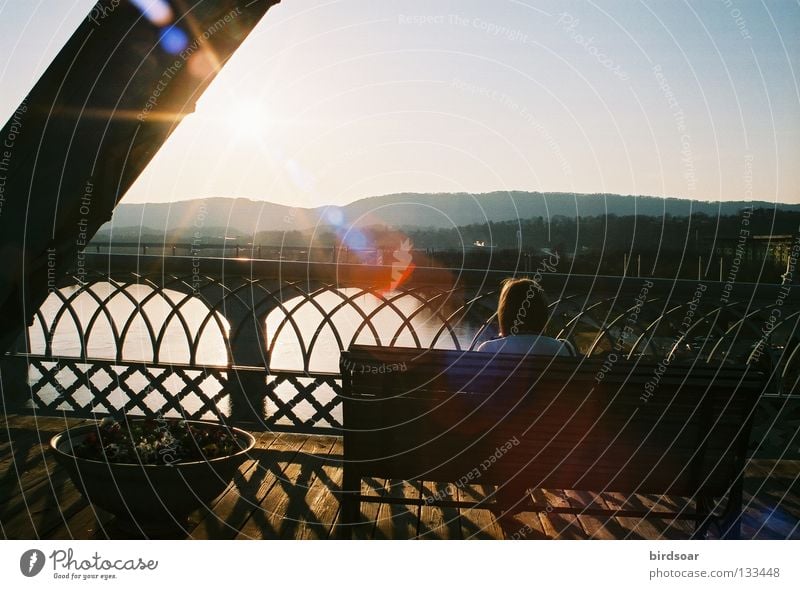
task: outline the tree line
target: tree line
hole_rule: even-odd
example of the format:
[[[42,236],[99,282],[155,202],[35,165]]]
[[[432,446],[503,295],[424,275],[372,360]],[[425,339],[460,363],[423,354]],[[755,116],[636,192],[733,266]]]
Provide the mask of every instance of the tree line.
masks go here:
[[[745,231],[752,249],[768,247],[762,239],[757,245],[751,238],[755,236],[797,235],[800,231],[800,212],[756,209],[743,214],[716,216],[699,213],[690,216],[606,215],[571,217],[567,216],[539,217],[509,221],[465,225],[446,229],[414,226],[397,228],[379,225],[341,230],[325,227],[304,231],[266,231],[248,235],[221,227],[208,226],[199,238],[205,243],[237,243],[243,246],[281,246],[289,248],[338,248],[396,250],[410,239],[417,265],[519,270],[554,251],[564,259],[563,270],[578,273],[618,275],[623,274],[675,278],[702,278],[714,280],[727,274],[734,260],[721,246],[730,245]],[[779,281],[787,265],[769,256],[756,256],[736,260],[739,280]],[[198,236],[195,228],[178,229],[165,233],[143,228],[115,229],[114,242],[138,237],[142,241],[172,243],[197,242]],[[98,234],[93,241],[107,241],[109,236]]]

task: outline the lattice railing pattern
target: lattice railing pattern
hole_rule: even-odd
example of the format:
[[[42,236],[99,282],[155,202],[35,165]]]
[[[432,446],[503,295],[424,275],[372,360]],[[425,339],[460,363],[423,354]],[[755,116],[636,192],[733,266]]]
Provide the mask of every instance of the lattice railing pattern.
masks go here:
[[[33,327],[29,331],[29,351],[50,357],[64,355],[85,358],[113,359],[118,362],[130,360],[198,365],[211,364],[224,366],[229,363],[225,339],[230,327],[224,316],[201,289],[196,289],[183,278],[171,276],[157,284],[152,278],[133,275],[126,280],[116,280],[112,277],[97,275],[91,282],[53,290],[43,305],[35,314]],[[213,283],[206,279],[206,287]]]
[[[216,369],[190,368],[174,366],[163,367],[140,364],[121,364],[100,360],[87,362],[64,358],[50,359],[30,357],[30,403],[41,412],[68,412],[82,414],[101,414],[162,415],[168,417],[183,417],[189,419],[222,419],[228,416],[227,372]]]
[[[268,428],[333,429],[341,427],[338,369],[339,351],[353,344],[470,349],[497,334],[494,317],[499,279],[453,285],[412,283],[391,289],[371,283],[337,282],[322,278],[284,279],[277,273],[262,277],[161,273],[92,274],[86,283],[64,283],[36,313],[24,353],[29,358],[30,406],[47,411],[181,415],[195,419],[228,419],[258,423]],[[679,357],[744,362],[752,359],[755,351],[771,363],[777,389],[787,394],[797,392],[800,357],[800,304],[791,299],[735,298],[723,303],[698,283],[658,289],[647,279],[628,279],[624,292],[570,286],[568,277],[548,289],[552,302],[548,334],[569,340],[581,354],[600,356],[613,353],[630,357],[669,358]]]
[[[267,416],[264,424],[271,428],[307,429],[314,427],[340,429],[342,424],[341,392],[341,379],[330,375],[319,375],[312,377],[306,377],[293,374],[278,374],[267,378]],[[282,394],[281,388],[286,389],[286,394]]]

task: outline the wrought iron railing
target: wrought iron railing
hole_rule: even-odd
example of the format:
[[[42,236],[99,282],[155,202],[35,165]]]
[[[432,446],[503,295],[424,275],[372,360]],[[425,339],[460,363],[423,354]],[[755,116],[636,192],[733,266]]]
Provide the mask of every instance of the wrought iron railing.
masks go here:
[[[396,268],[389,266],[269,262],[215,258],[168,258],[144,256],[88,256],[79,281],[73,275],[57,285],[38,312],[17,355],[13,359],[28,378],[24,403],[39,412],[183,415],[195,419],[220,419],[262,428],[334,432],[341,427],[339,352],[353,343],[470,349],[495,335],[494,314],[499,283],[508,273],[417,268],[400,279]],[[787,295],[787,286],[661,280],[641,278],[579,276],[539,271],[540,277],[552,301],[549,334],[569,340],[582,355],[695,361],[761,362],[773,376],[766,394],[796,394],[800,369],[800,305]]]

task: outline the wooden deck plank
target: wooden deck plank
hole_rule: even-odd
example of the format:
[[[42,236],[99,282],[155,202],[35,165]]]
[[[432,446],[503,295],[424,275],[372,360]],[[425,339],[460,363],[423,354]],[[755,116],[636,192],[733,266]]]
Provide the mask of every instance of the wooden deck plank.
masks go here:
[[[584,539],[590,537],[580,521],[576,515],[549,512],[540,512],[543,527],[548,537],[559,539]],[[556,507],[572,507],[563,492],[564,491],[543,489],[536,489],[531,493],[536,504],[549,505]]]
[[[612,516],[600,516],[578,515],[578,519],[590,539],[612,539],[625,533],[624,527]],[[565,490],[564,494],[570,506],[581,509],[611,509],[602,494],[583,491]]]
[[[329,538],[334,531],[336,522],[340,514],[340,506],[338,494],[342,487],[343,475],[342,461],[343,451],[342,438],[337,438],[327,460],[323,464],[306,496],[306,503],[311,514],[312,518],[301,518],[295,538],[300,539],[322,539]]]
[[[419,523],[420,505],[393,504],[381,503],[377,516],[374,539],[408,539],[416,537]],[[421,485],[419,481],[406,481],[390,479],[387,483],[386,496],[393,498],[404,498],[419,499],[421,495]]]
[[[242,539],[263,539],[291,537],[297,528],[300,515],[305,513],[305,495],[315,476],[315,469],[320,467],[321,463],[320,455],[327,455],[335,445],[333,438],[310,436],[284,469],[276,482],[269,490],[241,527],[236,537]]]
[[[345,526],[337,517],[332,536],[338,538],[367,539],[373,539],[377,524],[377,520],[381,504],[373,502],[362,502],[360,508],[358,520],[356,523]],[[361,494],[365,496],[383,496],[388,494],[388,481],[385,479],[368,478],[362,480],[361,487]]]
[[[20,502],[20,508],[15,512],[9,512],[2,522],[7,538],[16,539],[35,538],[39,539],[47,537],[54,528],[61,526],[78,511],[82,509],[88,505],[66,475],[61,473],[55,473],[52,479],[41,482],[32,488],[25,491],[23,498]]]
[[[15,427],[8,430],[2,430],[6,438],[0,445],[0,469],[5,469],[13,458],[14,448],[28,448],[34,446],[47,446],[50,440],[58,431],[54,430],[50,431],[30,431]]]
[[[263,433],[257,437],[255,445],[251,454],[252,459],[245,462],[240,468],[234,479],[217,499],[210,505],[206,511],[198,511],[190,516],[189,521],[193,524],[188,536],[195,537],[192,533],[196,533],[198,538],[208,537],[208,534],[219,527],[223,515],[235,508],[241,497],[242,488],[247,487],[248,484],[253,485],[257,476],[258,462],[255,456],[283,442],[279,442],[280,437],[269,433]]]
[[[340,536],[338,492],[342,483],[341,438],[268,433],[259,435],[256,460],[244,464],[239,477],[206,512],[192,514],[196,524],[190,537],[246,537],[255,527],[258,537],[327,538]],[[0,537],[66,539],[131,537],[113,529],[111,516],[88,505],[48,453],[46,445],[53,434],[85,420],[9,416],[0,425],[0,485]],[[686,538],[693,524],[686,520],[677,525],[668,520],[647,520],[523,512],[500,524],[489,509],[460,509],[425,506],[361,503],[360,523],[353,528],[355,538],[411,538],[418,537],[471,538],[522,538],[556,537],[569,538]],[[800,460],[757,459],[748,461],[745,475],[743,537],[800,539]],[[536,490],[537,501],[548,501],[552,505],[655,508],[677,509],[686,499],[663,497]],[[362,494],[420,498],[420,483],[366,479],[362,483]],[[477,486],[457,488],[452,484],[426,485],[426,494],[444,489],[460,500],[481,500],[494,490]],[[267,509],[271,512],[267,534],[256,523],[257,517]]]
[[[540,514],[535,512],[518,512],[502,518],[500,525],[504,531],[504,538],[510,540],[546,540],[551,538],[547,533]]]
[[[84,423],[92,420],[82,417],[65,417],[43,416],[32,414],[10,414],[4,420],[1,416],[2,421],[0,427],[0,440],[5,441],[14,437],[8,433],[14,430],[23,431],[31,435],[37,435],[37,432],[51,432],[51,436],[70,427],[76,427]]]
[[[77,540],[90,539],[101,540],[113,538],[113,534],[105,530],[109,527],[114,517],[89,504],[79,510],[62,525],[53,529],[47,536],[47,540]]]
[[[665,539],[662,534],[662,531],[650,521],[627,517],[617,517],[616,520],[622,529],[620,538],[627,539]],[[630,497],[622,493],[607,492],[602,495],[610,509],[642,509],[642,505],[637,503],[634,495],[634,502],[629,502]]]
[[[284,470],[290,466],[297,453],[310,438],[306,435],[279,435],[269,444],[267,449],[255,451],[251,454],[259,456],[245,470],[241,477],[234,480],[234,488],[230,489],[214,507],[212,511],[203,516],[189,534],[193,539],[222,539],[233,538],[238,535],[242,525],[248,520],[253,512],[259,509],[259,504],[283,475]],[[269,442],[265,438],[264,445]]]
[[[311,506],[318,503],[323,493],[324,485],[320,480],[328,478],[324,470],[325,465],[329,463],[329,457],[337,446],[337,440],[333,438],[326,438],[324,444],[320,444],[319,449],[306,456],[305,464],[300,464],[300,483],[291,485],[289,495],[293,495],[289,499],[289,504],[285,510],[277,509],[281,519],[279,538],[284,539],[294,539],[305,533],[312,531],[316,525],[319,534],[329,534],[332,522],[319,520]],[[337,504],[334,494],[329,494],[332,501],[332,507]]]
[[[645,508],[654,511],[668,511],[686,513],[692,513],[695,507],[694,503],[687,498],[649,495],[637,495],[637,497]],[[657,529],[663,530],[663,536],[667,539],[690,539],[694,531],[695,525],[692,520],[678,519],[671,520],[667,519],[654,519],[652,521]]]
[[[508,535],[492,511],[485,506],[471,508],[461,508],[461,534],[463,539],[502,539]],[[486,485],[466,485],[458,487],[458,501],[483,502],[488,506],[493,500],[489,498],[494,492],[494,487]]]
[[[440,507],[427,503],[421,506],[419,523],[417,535],[418,539],[461,539],[460,509],[452,507]],[[432,499],[449,500],[455,500],[458,495],[456,485],[451,483],[426,482],[422,483],[423,491],[423,498],[428,497]]]
[[[4,532],[7,538],[44,538],[52,528],[64,522],[64,512],[72,514],[73,510],[85,506],[86,502],[79,506],[75,503],[81,498],[70,481],[66,472],[56,467],[55,461],[42,445],[32,439],[30,446],[13,448],[13,459],[5,472],[6,486],[2,490],[4,500],[0,504],[0,519],[3,523]]]
[[[0,471],[4,471],[12,461],[20,459],[14,455],[20,451],[24,455],[26,451],[36,447],[42,452],[48,452],[50,439],[55,435],[71,427],[77,427],[90,422],[92,420],[84,419],[66,420],[59,418],[46,418],[30,416],[25,416],[18,419],[4,420],[0,426],[0,434],[2,442],[0,446]]]
[[[27,455],[24,459],[10,467],[7,478],[0,487],[0,492],[5,500],[0,502],[1,506],[22,494],[23,490],[34,488],[39,485],[48,483],[56,473],[56,464],[49,456],[36,450],[32,450],[32,454]]]
[[[60,418],[41,418],[35,419],[32,415],[19,419],[6,420],[0,429],[10,437],[5,453],[0,453],[0,519],[3,519],[3,504],[20,497],[24,490],[32,488],[41,483],[47,483],[53,474],[56,464],[48,448],[50,437],[68,428],[82,425],[88,421],[84,419],[75,420],[73,424]],[[7,507],[10,512],[19,508],[19,503]],[[36,430],[30,431],[23,429],[26,424],[30,427],[40,427]]]
[[[796,469],[800,461],[794,460],[790,460],[780,461],[776,459],[766,459],[760,458],[758,459],[751,459],[747,461],[746,468],[746,473],[753,478],[757,478],[776,477],[794,479],[797,473]]]
[[[506,539],[515,540],[542,540],[551,539],[555,536],[548,535],[548,523],[546,520],[546,514],[535,511],[521,511],[507,515],[503,515],[498,522],[504,531]],[[521,507],[524,509],[524,505],[528,502],[533,501],[533,492],[529,491],[524,497]]]
[[[800,539],[797,523],[800,519],[800,460],[750,459],[746,467],[744,482],[744,500],[745,515],[743,519],[742,534],[744,538],[770,539],[785,538]]]
[[[744,511],[742,518],[741,535],[743,539],[776,540],[787,539],[787,536],[776,531],[770,527],[763,524],[767,518],[765,514],[757,509],[749,508]]]
[[[764,485],[755,497],[745,493],[744,502],[744,508],[750,530],[747,537],[772,539],[777,538],[787,538],[798,539],[797,528],[797,523],[800,519],[793,501],[787,499],[787,489],[777,486]]]
[[[49,474],[46,468],[52,469],[55,464],[47,449],[36,440],[32,439],[26,442],[12,441],[8,450],[8,454],[0,466],[0,504],[10,497],[14,490],[28,488],[48,478]]]
[[[6,479],[0,487],[0,522],[9,517],[9,515],[24,507],[24,497],[26,490],[35,485],[32,484],[24,485],[21,479],[21,472],[18,472],[14,464],[4,474]],[[40,462],[30,466],[29,471],[35,470],[44,472],[44,463]],[[46,475],[40,475],[38,483],[43,484]]]
[[[800,521],[800,510],[793,496],[787,494],[787,489],[783,488],[770,488],[764,487],[756,497],[745,496],[744,503],[746,506],[755,507],[761,511],[778,511],[785,514],[786,518],[796,521]]]
[[[745,509],[745,518],[751,531],[746,537],[756,539],[800,539],[800,535],[797,534],[797,518],[788,514],[778,505],[770,506],[756,500]]]
[[[694,528],[693,522],[689,520],[676,520],[649,518],[618,517],[617,520],[626,532],[621,538],[630,539],[686,539],[690,537]],[[635,494],[628,495],[620,493],[605,493],[603,496],[610,509],[631,509],[643,511],[653,511],[670,510],[678,505],[661,498]],[[694,511],[694,506],[690,504],[685,510],[690,513]]]

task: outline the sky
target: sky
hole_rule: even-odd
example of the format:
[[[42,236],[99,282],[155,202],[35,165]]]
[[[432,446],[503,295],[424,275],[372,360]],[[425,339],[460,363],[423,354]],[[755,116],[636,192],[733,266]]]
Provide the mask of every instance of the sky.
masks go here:
[[[270,10],[198,102],[196,112],[185,119],[124,198],[122,202],[163,202],[214,196],[236,196],[297,206],[344,204],[363,197],[404,192],[485,192],[503,190],[638,194],[716,201],[741,200],[800,203],[800,3],[789,1],[708,0],[703,2],[624,1],[570,2],[539,0],[285,0]],[[0,117],[7,118],[94,3],[90,0],[0,0]]]

